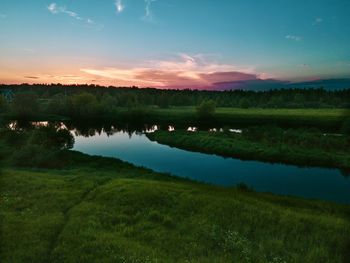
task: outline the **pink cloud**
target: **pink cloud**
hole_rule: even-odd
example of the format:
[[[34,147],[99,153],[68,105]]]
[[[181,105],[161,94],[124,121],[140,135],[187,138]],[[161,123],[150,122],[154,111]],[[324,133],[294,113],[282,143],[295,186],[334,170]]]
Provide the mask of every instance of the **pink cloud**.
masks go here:
[[[179,54],[178,58],[173,60],[151,61],[138,68],[125,69],[119,68],[105,68],[99,69],[89,68],[81,69],[82,72],[99,77],[110,79],[114,85],[120,85],[120,83],[132,85],[137,85],[143,87],[170,88],[199,88],[204,89],[215,88],[216,83],[242,81],[259,79],[258,75],[254,73],[254,68],[243,68],[231,65],[218,63],[214,61],[209,61],[204,55],[198,55],[192,56],[185,54]]]

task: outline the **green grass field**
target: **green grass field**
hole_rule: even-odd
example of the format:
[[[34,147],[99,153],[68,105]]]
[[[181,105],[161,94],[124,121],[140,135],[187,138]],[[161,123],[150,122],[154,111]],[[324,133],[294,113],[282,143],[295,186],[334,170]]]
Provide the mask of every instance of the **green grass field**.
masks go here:
[[[265,124],[278,125],[288,127],[315,127],[326,130],[339,131],[344,120],[350,117],[349,112],[344,109],[269,109],[251,108],[247,109],[235,108],[217,108],[213,118],[203,122],[205,123],[220,126],[231,125],[235,126],[254,125],[267,125]],[[172,107],[168,109],[152,109],[148,111],[146,120],[151,120],[161,122],[166,122],[174,125],[183,123],[188,124],[201,124],[203,121],[198,120],[195,107]]]
[[[1,262],[259,262],[346,262],[350,255],[350,206],[257,193],[237,188],[224,188],[206,185],[172,177],[129,165],[117,160],[98,157],[91,157],[75,152],[66,152],[65,157],[67,161],[66,169],[60,170],[30,169],[26,168],[20,169],[8,166],[2,169],[0,178],[1,208],[1,223],[0,254]]]

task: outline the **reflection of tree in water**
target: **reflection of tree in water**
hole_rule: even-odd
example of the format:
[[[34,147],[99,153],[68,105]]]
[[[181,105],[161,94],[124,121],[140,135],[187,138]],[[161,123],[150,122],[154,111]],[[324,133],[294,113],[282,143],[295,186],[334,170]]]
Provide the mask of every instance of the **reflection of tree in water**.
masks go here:
[[[344,177],[349,178],[350,176],[350,170],[349,169],[347,170],[343,169],[339,170],[341,171],[341,173]]]
[[[156,125],[150,125],[142,123],[131,124],[129,123],[91,123],[83,122],[85,123],[73,122],[64,122],[65,126],[77,136],[91,137],[97,135],[106,134],[108,137],[120,132],[127,133],[130,138],[135,134],[137,135],[141,135],[147,131],[149,127],[153,127]]]

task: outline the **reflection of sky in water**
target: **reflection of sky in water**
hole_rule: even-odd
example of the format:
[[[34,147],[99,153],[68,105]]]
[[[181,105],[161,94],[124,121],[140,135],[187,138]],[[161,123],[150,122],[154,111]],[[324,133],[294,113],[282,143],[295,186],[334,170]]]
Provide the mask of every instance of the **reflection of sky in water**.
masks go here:
[[[301,168],[289,165],[272,164],[254,161],[242,161],[237,159],[225,158],[218,156],[186,151],[153,142],[143,135],[134,135],[130,138],[127,133],[119,132],[109,137],[105,134],[98,135],[88,138],[80,136],[76,136],[74,149],[92,155],[100,155],[110,157],[115,157],[134,164],[138,166],[143,166],[161,172],[167,172],[176,175],[219,185],[230,186],[243,182],[258,191],[262,191],[313,198],[338,201],[339,202],[350,203],[350,179],[341,175],[340,171],[332,169],[312,168]]]

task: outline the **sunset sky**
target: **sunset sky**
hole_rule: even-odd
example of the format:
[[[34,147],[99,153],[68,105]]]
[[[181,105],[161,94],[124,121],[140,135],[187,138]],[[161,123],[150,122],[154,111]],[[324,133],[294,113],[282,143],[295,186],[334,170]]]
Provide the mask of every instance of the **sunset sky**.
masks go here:
[[[232,83],[238,81],[263,80],[272,79],[276,80],[299,81],[326,78],[350,78],[350,0],[145,0],[59,0],[55,1],[37,0],[0,0],[0,83],[83,83],[120,86],[133,86],[167,88],[193,88],[214,89],[219,83]]]

